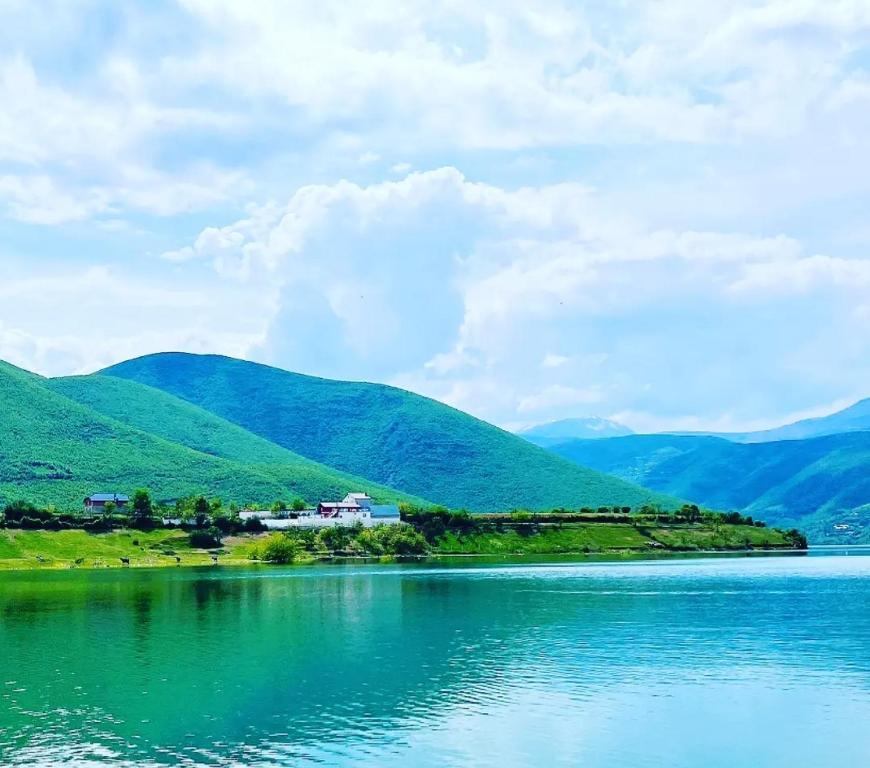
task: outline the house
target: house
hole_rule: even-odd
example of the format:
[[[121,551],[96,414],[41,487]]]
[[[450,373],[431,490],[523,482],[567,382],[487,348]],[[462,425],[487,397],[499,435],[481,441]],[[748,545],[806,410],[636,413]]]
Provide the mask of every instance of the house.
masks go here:
[[[397,505],[374,505],[371,497],[363,493],[348,493],[342,501],[321,501],[316,508],[290,512],[288,518],[287,513],[281,516],[270,511],[244,510],[239,513],[240,520],[259,519],[269,530],[284,530],[292,528],[317,528],[361,524],[365,527],[386,524],[394,524],[400,522],[400,515]]]
[[[113,493],[96,493],[84,499],[84,509],[86,513],[95,514],[103,514],[107,503],[113,503],[116,509],[121,509],[127,505],[129,501],[128,495]]]

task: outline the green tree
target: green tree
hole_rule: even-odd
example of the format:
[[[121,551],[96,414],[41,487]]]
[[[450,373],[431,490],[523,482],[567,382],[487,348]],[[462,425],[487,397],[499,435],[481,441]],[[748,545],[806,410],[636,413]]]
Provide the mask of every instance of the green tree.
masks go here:
[[[292,503],[292,509],[297,512],[302,511],[306,508],[306,502],[300,498],[296,498]]]
[[[276,513],[287,511],[288,507],[285,501],[279,499],[274,502],[271,506],[271,512]]]
[[[190,546],[194,548],[209,549],[217,548],[221,546],[222,532],[216,527],[211,527],[204,530],[196,530],[191,532],[189,539]]]
[[[195,523],[197,527],[204,527],[209,519],[211,508],[208,501],[205,497],[199,496],[195,501],[193,510],[195,518]]]
[[[114,501],[109,501],[104,504],[103,509],[104,515],[111,516],[115,514],[117,510],[117,506]]]
[[[276,564],[288,564],[295,560],[301,549],[300,544],[292,538],[280,533],[273,533],[262,542],[254,551],[254,559]]]
[[[153,511],[152,503],[149,492],[145,489],[137,489],[134,493],[131,508],[131,515],[134,519],[139,520],[152,517]]]

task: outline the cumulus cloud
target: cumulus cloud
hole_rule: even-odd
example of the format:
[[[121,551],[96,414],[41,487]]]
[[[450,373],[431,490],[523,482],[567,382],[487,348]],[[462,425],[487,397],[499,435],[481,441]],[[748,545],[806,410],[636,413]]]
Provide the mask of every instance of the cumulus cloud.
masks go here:
[[[649,229],[607,206],[586,186],[562,184],[513,190],[471,181],[452,167],[363,186],[347,182],[301,188],[284,206],[269,206],[234,224],[204,230],[182,256],[207,260],[224,279],[274,286],[278,292],[277,307],[257,354],[280,364],[331,375],[395,381],[501,422],[557,415],[667,408],[676,420],[687,410],[708,410],[726,391],[739,392],[748,413],[756,404],[762,383],[772,406],[777,386],[801,389],[791,378],[814,355],[831,368],[849,363],[857,387],[867,365],[854,367],[867,339],[847,349],[835,338],[861,321],[842,310],[867,262],[809,255],[796,239],[778,234],[764,237],[727,233]],[[777,284],[764,302],[747,301],[750,284],[759,289]],[[802,302],[780,295],[786,281],[801,287]],[[841,276],[824,287],[818,277],[834,266]],[[818,317],[839,306],[827,329],[819,326]],[[227,270],[228,263],[245,265],[242,270]]]
[[[863,0],[756,0],[639,2],[630,8],[560,0],[338,3],[267,0],[182,0],[176,5],[59,4],[48,36],[38,3],[6,3],[0,12],[0,226],[3,230],[0,355],[51,373],[78,370],[167,346],[238,354],[313,373],[397,382],[504,424],[573,415],[626,413],[639,424],[738,424],[868,392],[866,209],[870,191],[866,126],[870,120],[869,9]],[[108,294],[125,304],[123,314],[104,311]],[[110,11],[112,24],[93,23]]]

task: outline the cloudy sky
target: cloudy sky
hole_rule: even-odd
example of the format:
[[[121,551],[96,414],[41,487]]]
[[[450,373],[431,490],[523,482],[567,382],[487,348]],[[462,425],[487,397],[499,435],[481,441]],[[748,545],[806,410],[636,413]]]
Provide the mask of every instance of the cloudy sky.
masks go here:
[[[758,427],[829,411],[870,393],[870,0],[626,0],[610,3],[550,0],[370,0],[366,3],[251,0],[0,1],[0,358],[51,376],[88,371],[136,355],[169,349],[229,354],[318,375],[396,383],[510,427],[567,416],[607,415],[640,430]]]

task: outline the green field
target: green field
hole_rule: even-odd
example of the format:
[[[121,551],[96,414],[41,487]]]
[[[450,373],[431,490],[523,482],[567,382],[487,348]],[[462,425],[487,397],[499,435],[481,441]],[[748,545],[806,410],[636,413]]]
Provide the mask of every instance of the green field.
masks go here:
[[[330,466],[450,507],[481,511],[500,511],[513,508],[542,509],[620,504],[631,506],[660,502],[671,507],[673,499],[574,464],[504,431],[436,401],[390,386],[319,379],[225,357],[169,353],[134,359],[102,372],[163,390],[289,450]],[[161,434],[177,439],[169,430]]]
[[[788,543],[780,531],[773,529],[726,525],[712,526],[701,524],[682,527],[636,527],[626,524],[579,523],[560,526],[541,527],[539,532],[530,535],[512,531],[462,534],[448,533],[437,547],[437,551],[446,554],[542,554],[619,551],[623,550],[656,551],[660,543],[665,549],[681,551],[729,549],[743,549],[748,547],[787,547]]]

